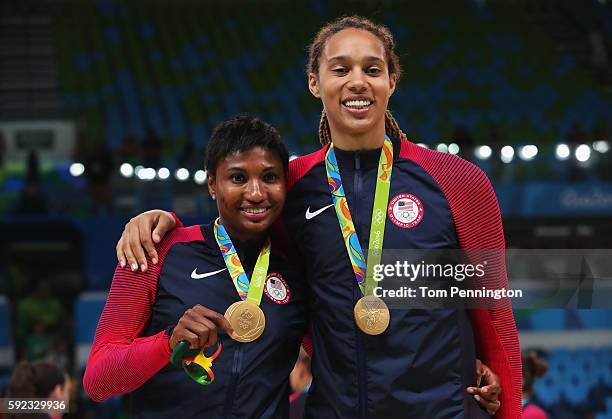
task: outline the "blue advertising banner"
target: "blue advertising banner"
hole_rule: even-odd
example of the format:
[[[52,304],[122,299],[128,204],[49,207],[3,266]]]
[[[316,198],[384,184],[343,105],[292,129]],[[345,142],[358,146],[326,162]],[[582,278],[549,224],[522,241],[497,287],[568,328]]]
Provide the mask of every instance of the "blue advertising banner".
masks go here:
[[[560,182],[533,182],[524,187],[524,191],[522,195],[521,216],[549,215],[560,216],[575,216],[612,215],[612,182],[582,182],[569,184]]]

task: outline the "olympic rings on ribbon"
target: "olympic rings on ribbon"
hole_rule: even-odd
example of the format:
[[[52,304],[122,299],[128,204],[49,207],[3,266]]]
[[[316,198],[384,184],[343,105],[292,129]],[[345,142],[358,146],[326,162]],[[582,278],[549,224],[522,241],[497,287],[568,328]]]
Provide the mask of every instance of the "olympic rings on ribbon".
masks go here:
[[[384,221],[385,215],[384,211],[380,209],[377,209],[375,213],[376,214],[373,214],[374,223],[377,225],[382,225],[383,221]]]

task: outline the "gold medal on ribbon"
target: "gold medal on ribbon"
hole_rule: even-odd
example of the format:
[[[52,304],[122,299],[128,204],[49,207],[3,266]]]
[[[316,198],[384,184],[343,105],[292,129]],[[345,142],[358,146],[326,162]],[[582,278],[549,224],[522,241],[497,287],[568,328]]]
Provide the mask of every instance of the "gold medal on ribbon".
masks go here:
[[[252,342],[261,336],[265,328],[266,323],[264,314],[260,307],[255,304],[248,301],[239,301],[230,305],[223,316],[229,321],[235,331],[230,337],[235,340],[245,343]]]
[[[386,136],[380,155],[370,232],[368,255],[366,267],[365,259],[348,206],[334,149],[333,143],[329,146],[326,156],[326,170],[332,198],[334,206],[346,247],[348,256],[354,271],[356,279],[363,296],[356,303],[354,309],[354,317],[356,324],[360,330],[369,335],[378,335],[382,333],[388,328],[390,321],[390,311],[383,300],[373,295],[373,289],[375,285],[373,274],[373,268],[381,262],[386,219],[385,214],[388,201],[393,163],[393,145],[390,139]],[[376,217],[375,214],[382,214],[382,217]]]
[[[382,299],[373,295],[369,295],[359,299],[354,308],[354,315],[355,321],[360,330],[369,335],[378,335],[382,333],[388,328],[390,320],[390,313],[388,307]]]
[[[224,315],[235,331],[230,337],[235,340],[244,343],[252,342],[262,335],[266,324],[264,312],[259,306],[260,305],[267,274],[271,249],[270,239],[266,240],[255,265],[251,279],[248,278],[227,231],[216,219],[214,226],[214,233],[222,255],[235,287],[241,300],[230,305]]]

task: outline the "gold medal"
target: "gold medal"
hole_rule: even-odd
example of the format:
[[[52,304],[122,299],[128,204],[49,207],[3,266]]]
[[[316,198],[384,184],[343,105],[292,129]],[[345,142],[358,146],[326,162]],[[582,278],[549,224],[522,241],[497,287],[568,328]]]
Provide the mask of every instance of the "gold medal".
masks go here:
[[[388,308],[383,300],[373,295],[368,295],[359,299],[354,308],[354,315],[357,326],[365,333],[371,335],[377,335],[382,333],[388,328],[390,320],[390,313]]]
[[[261,336],[265,328],[265,315],[259,306],[248,301],[238,301],[229,306],[224,315],[224,316],[230,323],[234,329],[234,333],[230,337],[237,341],[245,343],[252,342]]]

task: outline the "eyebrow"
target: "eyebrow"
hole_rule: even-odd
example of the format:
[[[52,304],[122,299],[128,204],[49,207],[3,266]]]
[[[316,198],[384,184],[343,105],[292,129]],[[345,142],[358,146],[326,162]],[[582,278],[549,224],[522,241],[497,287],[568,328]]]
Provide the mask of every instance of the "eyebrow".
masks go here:
[[[350,57],[341,55],[339,56],[335,56],[330,58],[328,61],[332,62],[333,61],[346,61],[350,59]],[[384,59],[380,57],[376,56],[369,56],[365,57],[364,61],[375,61],[384,62]]]
[[[248,170],[239,164],[241,163],[237,163],[233,165],[229,165],[227,168],[227,170],[233,170],[245,172]],[[275,165],[270,165],[272,166],[267,166],[263,168],[263,171],[267,171],[276,169],[279,167]]]

